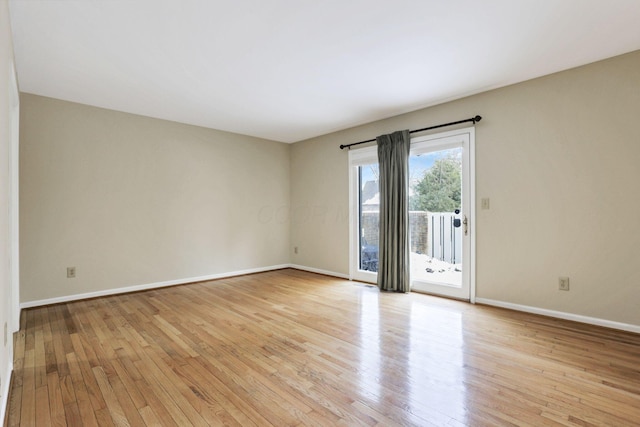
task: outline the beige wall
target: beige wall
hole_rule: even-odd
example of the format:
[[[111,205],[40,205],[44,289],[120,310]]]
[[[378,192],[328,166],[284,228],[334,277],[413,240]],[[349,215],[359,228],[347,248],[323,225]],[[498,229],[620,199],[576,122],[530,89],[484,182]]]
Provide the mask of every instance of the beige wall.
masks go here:
[[[21,302],[27,302],[125,287],[260,268],[289,263],[289,220],[274,213],[289,205],[289,145],[270,141],[123,113],[22,93],[21,98]],[[77,278],[66,279],[67,266],[76,266]]]
[[[477,297],[639,325],[640,271],[634,265],[640,242],[640,230],[635,217],[639,214],[640,146],[634,124],[640,109],[640,51],[623,56],[363,126],[289,145],[23,94],[21,122],[21,265],[23,302],[290,263],[348,275],[348,154],[337,146],[399,129],[421,127],[480,114],[484,118],[476,127],[477,199],[491,197],[491,210],[477,210]],[[571,292],[556,290],[559,275],[571,277]],[[66,266],[77,266],[76,279],[65,278]],[[287,212],[291,201],[291,221]]]
[[[294,144],[291,153],[291,193],[292,209],[291,246],[299,246],[299,254],[290,253],[293,263],[348,275],[348,175],[347,150],[339,150],[338,145],[368,139],[393,130],[418,128],[481,114],[484,118],[476,127],[476,199],[490,197],[491,210],[477,210],[477,297],[632,324],[640,326],[640,270],[637,266],[640,255],[640,141],[636,124],[640,115],[640,55],[639,51],[612,59],[385,120]],[[558,276],[570,276],[571,292],[558,291]]]

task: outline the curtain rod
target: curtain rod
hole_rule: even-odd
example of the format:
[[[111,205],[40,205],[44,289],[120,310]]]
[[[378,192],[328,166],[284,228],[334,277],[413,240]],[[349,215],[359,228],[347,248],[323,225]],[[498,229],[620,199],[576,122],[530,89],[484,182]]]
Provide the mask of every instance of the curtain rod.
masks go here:
[[[415,133],[428,130],[459,124],[469,122],[473,122],[473,124],[480,121],[483,118],[477,114],[475,117],[457,121],[428,127],[423,128],[409,131],[411,133]],[[376,138],[363,141],[344,145],[339,145],[340,149],[349,148],[353,146],[362,144],[376,141]]]

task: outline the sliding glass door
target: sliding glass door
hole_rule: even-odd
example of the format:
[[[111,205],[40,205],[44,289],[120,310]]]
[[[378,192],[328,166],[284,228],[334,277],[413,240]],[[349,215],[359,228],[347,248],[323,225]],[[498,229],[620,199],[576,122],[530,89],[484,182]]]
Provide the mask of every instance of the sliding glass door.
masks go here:
[[[412,139],[410,161],[410,215],[411,276],[412,290],[468,300],[471,296],[474,266],[473,249],[474,243],[472,221],[474,217],[473,170],[473,128]],[[377,147],[369,147],[349,152],[351,224],[350,276],[354,279],[373,283],[377,281],[378,261],[379,200],[378,179]]]

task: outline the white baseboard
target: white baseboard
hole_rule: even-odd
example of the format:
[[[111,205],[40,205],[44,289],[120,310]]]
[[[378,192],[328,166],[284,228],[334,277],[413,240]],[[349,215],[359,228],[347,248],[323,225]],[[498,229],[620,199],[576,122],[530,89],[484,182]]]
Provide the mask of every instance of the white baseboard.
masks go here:
[[[291,264],[287,267],[291,268],[309,272],[321,274],[334,277],[345,279],[349,280],[349,275],[326,270],[319,269],[300,265]]]
[[[282,264],[270,266],[189,278],[180,279],[119,288],[40,300],[24,302],[19,305],[21,309],[74,301],[99,297],[159,288],[218,279],[290,268],[350,280],[349,275],[321,269],[294,264]],[[484,298],[476,298],[474,303],[499,307],[524,312],[568,320],[636,333],[640,333],[640,326],[569,313]],[[3,405],[6,398],[5,388],[7,391],[10,384],[6,380],[3,386]]]
[[[280,269],[289,268],[290,264],[277,265],[257,268],[216,274],[211,275],[187,278],[125,287],[72,295],[40,300],[24,302],[20,304],[20,309],[42,306],[61,303],[99,297],[146,290],[185,284],[212,280],[276,270]]]
[[[0,412],[0,422],[3,423],[5,419],[9,401],[9,394],[12,376],[13,374],[13,363],[12,360],[9,364],[7,371],[3,376],[3,380],[2,387],[0,391],[2,398]]]
[[[489,299],[481,298],[476,298],[475,303],[493,306],[524,312],[552,317],[589,324],[636,333],[640,333],[640,326],[586,316],[563,312],[528,306]]]
[[[340,278],[349,279],[348,275],[320,269],[298,265],[290,264],[282,264],[270,266],[215,274],[211,275],[187,278],[146,284],[118,288],[52,298],[47,299],[24,302],[20,304],[20,309],[23,309],[48,305],[68,302],[99,297],[147,290],[165,287],[199,282],[244,275],[290,268],[331,276]]]

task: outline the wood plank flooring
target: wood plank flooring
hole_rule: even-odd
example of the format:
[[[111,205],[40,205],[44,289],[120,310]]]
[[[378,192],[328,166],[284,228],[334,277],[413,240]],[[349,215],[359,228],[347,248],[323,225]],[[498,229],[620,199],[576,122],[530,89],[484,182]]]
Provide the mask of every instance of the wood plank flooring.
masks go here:
[[[262,426],[308,425],[383,426],[552,426],[640,426],[640,335],[416,294],[379,293],[375,287],[294,270],[272,272],[24,310],[15,343],[15,370],[8,412],[9,426],[213,425]]]

